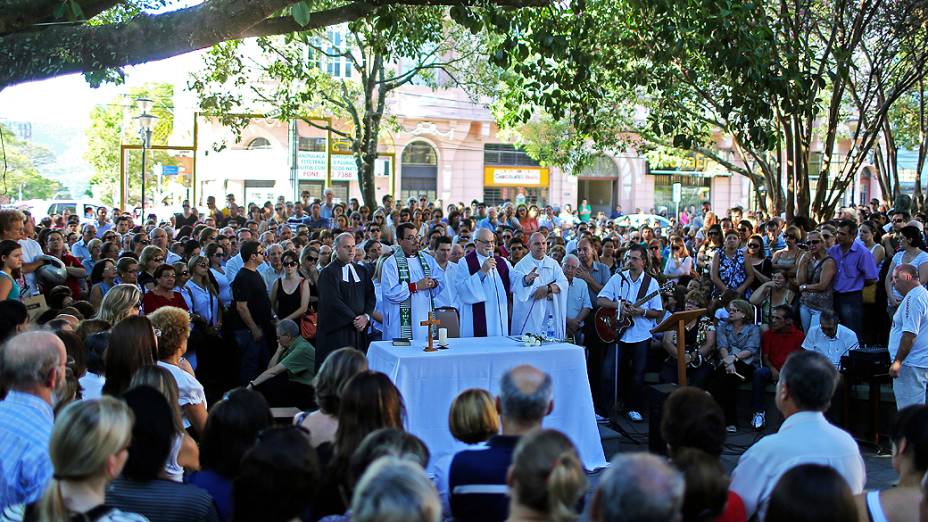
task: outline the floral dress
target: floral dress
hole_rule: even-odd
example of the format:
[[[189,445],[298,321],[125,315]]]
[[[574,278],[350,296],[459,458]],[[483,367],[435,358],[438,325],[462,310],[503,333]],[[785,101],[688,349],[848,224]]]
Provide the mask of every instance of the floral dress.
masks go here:
[[[715,253],[719,258],[719,277],[727,288],[734,290],[743,284],[747,278],[745,267],[745,261],[744,252],[739,249],[733,257],[729,257],[722,248]],[[722,291],[717,288],[713,289],[712,297],[716,299],[721,297]],[[750,296],[751,290],[747,289],[744,296],[738,296],[745,298]]]

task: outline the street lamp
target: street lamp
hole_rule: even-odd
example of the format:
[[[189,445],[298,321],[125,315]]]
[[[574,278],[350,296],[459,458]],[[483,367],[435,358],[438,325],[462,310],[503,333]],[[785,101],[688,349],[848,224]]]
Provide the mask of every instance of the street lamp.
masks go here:
[[[153,100],[143,97],[135,100],[141,112],[136,118],[139,123],[139,134],[142,145],[141,178],[141,218],[143,225],[145,221],[145,174],[146,152],[151,144],[152,128],[157,117],[149,113],[153,106]]]

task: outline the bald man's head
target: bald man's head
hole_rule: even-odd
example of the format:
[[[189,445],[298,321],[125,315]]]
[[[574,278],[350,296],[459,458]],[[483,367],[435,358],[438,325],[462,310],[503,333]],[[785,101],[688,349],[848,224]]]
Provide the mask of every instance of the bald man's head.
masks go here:
[[[547,250],[547,242],[545,236],[535,231],[530,237],[529,244],[529,248],[533,258],[540,260],[545,257]]]
[[[549,375],[530,365],[522,365],[511,369],[504,374],[501,380],[499,402],[500,412],[504,420],[504,424],[516,425],[526,429],[540,426],[542,419],[552,410],[552,381]]]
[[[59,337],[50,332],[40,331],[19,334],[6,342],[2,349],[2,360],[3,380],[14,389],[30,392],[42,389],[51,392],[64,382],[67,354],[63,343]]]

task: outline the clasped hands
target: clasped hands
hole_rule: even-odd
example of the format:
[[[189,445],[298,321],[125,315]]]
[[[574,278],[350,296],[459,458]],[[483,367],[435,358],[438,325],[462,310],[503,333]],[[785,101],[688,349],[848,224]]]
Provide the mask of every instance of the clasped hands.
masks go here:
[[[415,283],[417,289],[431,289],[437,287],[437,281],[430,277],[424,277]]]
[[[366,315],[362,314],[355,317],[353,321],[353,325],[357,331],[361,331],[365,329],[368,323],[368,319]]]

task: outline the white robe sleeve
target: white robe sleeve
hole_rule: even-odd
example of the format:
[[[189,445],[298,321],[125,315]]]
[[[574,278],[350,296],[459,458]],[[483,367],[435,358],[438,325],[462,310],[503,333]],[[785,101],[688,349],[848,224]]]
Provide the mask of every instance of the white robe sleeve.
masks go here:
[[[459,266],[454,275],[454,284],[459,301],[463,304],[473,304],[486,301],[487,299],[483,286],[482,274],[479,270],[471,275],[467,266],[466,261],[462,259],[463,266]]]

